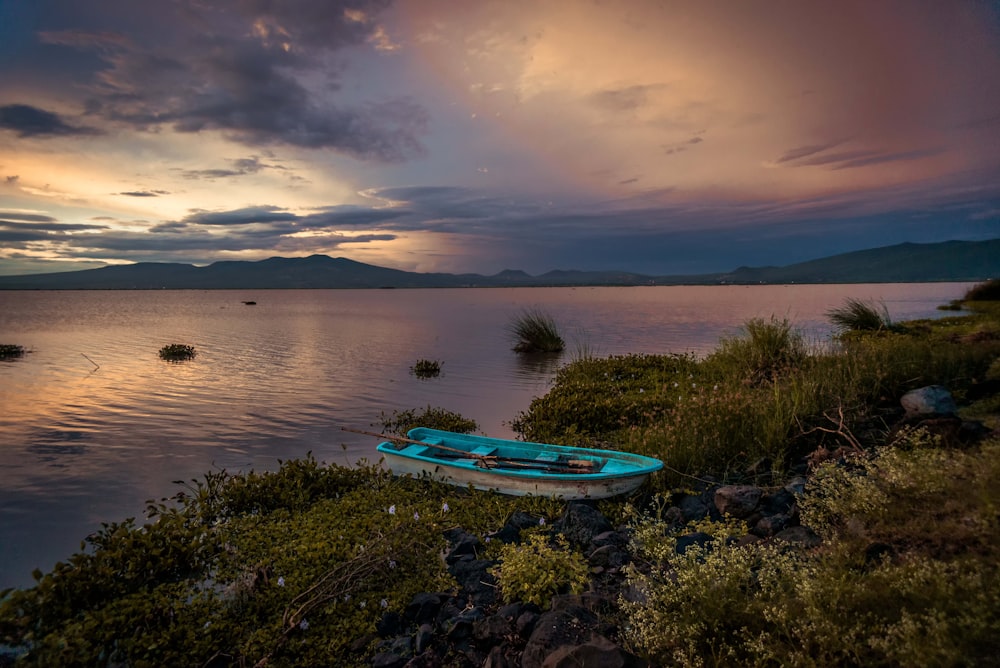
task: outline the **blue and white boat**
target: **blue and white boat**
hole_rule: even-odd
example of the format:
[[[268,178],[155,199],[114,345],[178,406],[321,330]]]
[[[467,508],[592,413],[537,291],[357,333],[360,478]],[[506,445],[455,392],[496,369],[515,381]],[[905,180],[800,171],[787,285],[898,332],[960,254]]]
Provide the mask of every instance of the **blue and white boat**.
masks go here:
[[[607,498],[635,492],[650,475],[663,467],[663,463],[657,459],[641,455],[615,451],[499,439],[419,427],[409,431],[406,439],[390,439],[377,446],[392,474],[427,477],[450,484],[518,496],[533,495],[575,500]]]

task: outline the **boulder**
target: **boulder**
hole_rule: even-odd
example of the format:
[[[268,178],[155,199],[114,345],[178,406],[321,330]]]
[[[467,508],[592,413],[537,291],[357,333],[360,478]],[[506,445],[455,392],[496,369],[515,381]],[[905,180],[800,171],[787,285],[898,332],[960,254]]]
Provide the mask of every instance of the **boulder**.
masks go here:
[[[564,535],[571,544],[584,548],[588,548],[596,537],[613,530],[612,526],[602,513],[592,506],[586,503],[573,502],[568,505],[564,514],[553,526],[554,530]]]
[[[929,415],[933,414],[946,415],[957,413],[957,407],[951,394],[945,387],[938,385],[931,385],[908,392],[901,398],[900,402],[908,417],[916,415]]]
[[[719,512],[724,515],[728,515],[740,519],[747,518],[755,511],[763,495],[763,490],[759,487],[747,485],[727,485],[718,488],[714,494],[714,503]]]
[[[641,666],[643,662],[603,636],[596,636],[594,639],[579,645],[569,645],[558,648],[544,659],[540,668],[577,668],[584,666],[591,668],[629,668]]]
[[[539,617],[522,653],[522,668],[540,668],[547,657],[560,647],[581,645],[590,641],[599,622],[598,617],[584,608],[571,606],[563,609],[546,612]]]

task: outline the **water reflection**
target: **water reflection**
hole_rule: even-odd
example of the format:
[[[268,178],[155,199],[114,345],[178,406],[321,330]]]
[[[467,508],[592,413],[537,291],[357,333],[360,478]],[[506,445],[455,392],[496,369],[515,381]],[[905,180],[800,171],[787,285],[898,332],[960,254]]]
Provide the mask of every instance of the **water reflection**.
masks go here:
[[[18,292],[0,291],[0,333],[33,352],[0,366],[0,587],[28,585],[33,567],[47,569],[77,548],[79,540],[104,522],[142,513],[145,500],[174,494],[173,480],[199,478],[208,470],[274,469],[278,460],[303,456],[311,450],[319,460],[350,464],[362,459],[377,460],[376,439],[341,431],[340,426],[368,429],[393,412],[439,406],[475,420],[488,436],[513,437],[509,422],[547,391],[556,370],[585,351],[604,356],[631,353],[708,352],[723,335],[751,317],[786,316],[822,335],[825,311],[846,297],[884,299],[894,320],[935,314],[935,307],[962,295],[967,283],[914,286],[813,286],[349,291],[306,291]],[[568,335],[569,351],[559,355],[517,355],[511,351],[505,324],[527,305],[548,312]],[[193,344],[198,356],[179,365],[160,361],[157,350],[169,343]],[[409,369],[419,359],[442,360],[444,373],[430,380],[416,378]],[[252,309],[240,301],[258,301]]]

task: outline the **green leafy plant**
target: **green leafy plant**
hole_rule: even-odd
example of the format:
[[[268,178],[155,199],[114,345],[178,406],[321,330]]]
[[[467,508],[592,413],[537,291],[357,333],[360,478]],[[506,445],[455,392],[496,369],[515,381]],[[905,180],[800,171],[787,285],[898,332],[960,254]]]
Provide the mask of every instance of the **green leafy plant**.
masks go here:
[[[826,314],[832,323],[840,332],[853,331],[887,331],[893,329],[893,324],[885,304],[876,305],[873,301],[850,298],[842,306],[829,310]]]
[[[188,360],[194,358],[196,354],[195,348],[189,345],[176,343],[163,346],[159,351],[159,357],[164,360],[174,362]]]
[[[508,602],[521,601],[535,604],[544,609],[548,607],[554,595],[562,593],[581,593],[589,581],[589,572],[586,560],[577,552],[571,550],[566,538],[558,534],[553,541],[541,533],[529,534],[527,541],[521,544],[507,544],[502,547],[499,554],[500,564],[491,571],[497,579],[502,597]]]
[[[401,411],[394,411],[388,415],[383,412],[379,418],[383,433],[400,436],[405,436],[408,431],[417,427],[424,427],[459,433],[472,433],[478,429],[478,422],[443,408],[429,406],[420,411],[412,409]]]
[[[436,377],[440,375],[442,363],[436,360],[420,359],[410,368],[411,373],[417,377],[423,379]]]
[[[550,353],[561,352],[565,347],[565,342],[559,333],[557,325],[551,316],[539,310],[527,309],[514,317],[507,327],[514,341],[513,349],[517,352],[524,353]]]
[[[0,359],[8,359],[20,357],[24,355],[26,351],[22,346],[14,344],[0,344]]]

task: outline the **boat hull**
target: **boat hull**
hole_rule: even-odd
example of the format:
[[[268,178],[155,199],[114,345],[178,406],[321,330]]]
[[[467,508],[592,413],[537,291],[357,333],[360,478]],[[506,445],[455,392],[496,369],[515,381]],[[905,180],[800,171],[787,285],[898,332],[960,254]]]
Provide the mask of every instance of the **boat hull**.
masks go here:
[[[572,500],[608,498],[633,493],[663,464],[658,460],[634,454],[613,451],[513,441],[420,428],[409,431],[410,443],[402,448],[386,441],[377,447],[393,474],[428,478],[453,485],[517,496],[535,495]],[[592,462],[594,472],[576,472],[552,461]],[[492,467],[484,467],[481,457],[494,456]],[[459,450],[467,452],[469,456],[455,455]],[[507,460],[513,468],[505,467]]]

